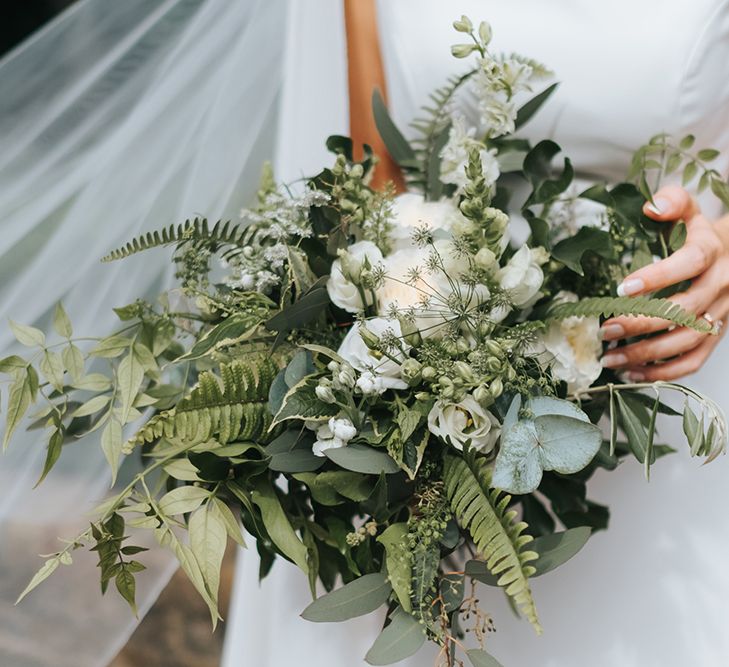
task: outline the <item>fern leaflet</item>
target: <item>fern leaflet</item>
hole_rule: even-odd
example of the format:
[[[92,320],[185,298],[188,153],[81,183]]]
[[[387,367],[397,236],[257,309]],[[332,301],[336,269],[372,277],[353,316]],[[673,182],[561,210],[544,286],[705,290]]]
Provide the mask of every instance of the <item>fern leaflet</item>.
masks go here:
[[[623,315],[656,317],[670,321],[680,326],[691,328],[704,333],[711,333],[713,329],[709,322],[685,310],[677,304],[667,299],[639,296],[637,297],[600,297],[586,298],[576,302],[566,302],[553,305],[549,310],[547,315],[548,319],[559,320],[574,316],[601,317],[611,317]]]
[[[459,457],[450,455],[446,456],[444,466],[444,479],[446,491],[451,507],[461,526],[469,532],[476,547],[482,555],[487,567],[492,574],[499,577],[498,584],[523,612],[539,635],[542,631],[528,581],[535,570],[528,562],[538,559],[538,553],[523,549],[534,537],[523,533],[528,524],[515,521],[516,511],[507,509],[511,497],[495,489],[490,489],[490,474],[483,459],[476,459],[474,451]]]
[[[278,371],[274,362],[267,358],[257,362],[235,362],[220,365],[220,376],[208,371],[202,373],[196,386],[173,408],[156,415],[129,441],[134,444],[142,444],[152,442],[162,437],[181,439],[188,443],[199,443],[214,437],[222,444],[238,440],[260,440],[266,436],[272,421],[268,406],[268,397],[271,384]]]

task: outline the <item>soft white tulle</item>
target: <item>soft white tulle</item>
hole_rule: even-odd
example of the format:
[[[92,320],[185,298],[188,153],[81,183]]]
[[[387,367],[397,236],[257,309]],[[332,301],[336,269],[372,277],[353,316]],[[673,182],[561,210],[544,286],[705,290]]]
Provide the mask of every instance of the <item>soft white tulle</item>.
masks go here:
[[[118,325],[111,310],[145,294],[152,298],[170,281],[169,253],[162,250],[119,263],[101,265],[98,258],[139,233],[194,216],[235,217],[256,187],[262,162],[275,152],[289,2],[285,0],[123,0],[83,0],[0,63],[0,262],[0,357],[15,349],[7,325],[8,318],[48,328],[48,313],[62,299],[79,335],[106,334]],[[113,595],[101,600],[93,558],[79,556],[73,567],[63,569],[14,609],[12,603],[42,561],[34,555],[58,550],[57,536],[72,537],[84,524],[83,515],[108,492],[109,476],[97,442],[68,446],[57,468],[37,491],[31,491],[45,455],[37,432],[20,433],[0,465],[0,665],[11,667],[103,667],[121,647],[136,624],[127,607]],[[157,550],[146,561],[150,568],[139,581],[140,606],[145,611],[173,570],[172,559]]]

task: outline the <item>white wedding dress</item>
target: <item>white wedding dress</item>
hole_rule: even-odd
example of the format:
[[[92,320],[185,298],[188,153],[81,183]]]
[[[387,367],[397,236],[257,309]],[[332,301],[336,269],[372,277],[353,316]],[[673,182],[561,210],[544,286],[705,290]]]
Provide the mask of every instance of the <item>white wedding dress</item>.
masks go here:
[[[624,177],[632,150],[661,130],[678,137],[693,132],[699,146],[713,146],[725,152],[717,166],[726,175],[729,153],[729,3],[722,0],[652,0],[599,3],[589,0],[510,0],[443,2],[432,0],[380,0],[378,17],[392,112],[400,127],[406,127],[433,88],[464,67],[449,55],[449,45],[459,40],[449,24],[462,13],[492,22],[495,51],[518,52],[547,63],[561,83],[558,92],[525,129],[526,137],[555,139],[574,162],[579,176],[615,182]],[[729,462],[724,458],[705,468],[682,452],[658,463],[648,484],[638,464],[627,461],[617,472],[596,476],[589,489],[594,499],[611,507],[611,529],[595,536],[574,560],[556,572],[535,581],[533,588],[546,633],[537,638],[527,624],[516,620],[498,591],[483,588],[482,605],[493,614],[497,629],[487,647],[507,667],[725,667],[729,662],[729,501]],[[293,566],[281,560],[259,587],[257,554],[251,549],[241,553],[233,605],[228,621],[224,667],[332,667],[364,665],[363,656],[381,628],[382,616],[377,614],[338,625],[315,625],[297,616],[310,599],[305,579]],[[296,54],[329,53],[328,57],[297,63],[283,99],[298,113],[285,122],[299,144],[283,143],[278,158],[284,170],[312,170],[325,157],[316,146],[327,123],[344,123],[339,104],[334,114],[327,105],[344,95],[343,73],[333,53],[344,57],[340,7],[315,5],[334,29],[323,29],[320,16],[296,26]],[[720,345],[705,369],[689,381],[729,408],[725,376],[729,354],[726,344]],[[432,665],[432,651],[425,649],[401,665]],[[718,203],[707,196],[703,203],[708,214],[719,215]],[[664,439],[681,432],[675,421],[663,431]]]

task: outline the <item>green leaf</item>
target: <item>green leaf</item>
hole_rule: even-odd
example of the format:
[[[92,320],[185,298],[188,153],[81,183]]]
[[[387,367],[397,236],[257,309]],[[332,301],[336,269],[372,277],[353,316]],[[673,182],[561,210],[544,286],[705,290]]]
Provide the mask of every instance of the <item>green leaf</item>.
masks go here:
[[[318,399],[315,393],[315,389],[318,385],[318,378],[312,376],[305,378],[287,392],[283,400],[283,404],[280,410],[276,415],[273,422],[274,425],[291,419],[323,421],[337,415],[340,409],[337,405],[324,403]]]
[[[136,596],[136,583],[133,574],[124,568],[115,576],[115,584],[117,589],[120,594],[127,602],[135,614],[137,614],[137,610],[135,598]]]
[[[120,363],[117,371],[118,393],[121,399],[121,419],[122,423],[127,423],[131,410],[144,377],[145,371],[144,366],[135,351],[131,350],[127,356]]]
[[[85,364],[83,355],[80,349],[72,344],[70,344],[62,350],[62,360],[71,377],[71,382],[77,382],[82,378],[85,368]]]
[[[165,515],[172,516],[192,512],[198,508],[204,500],[210,497],[210,492],[204,488],[193,486],[181,486],[169,492],[160,499],[159,504],[160,509]]]
[[[222,501],[215,496],[212,501],[216,508],[220,518],[224,523],[228,536],[244,549],[246,545],[239,522],[229,507]]]
[[[45,335],[41,330],[34,327],[17,323],[10,319],[10,327],[17,340],[23,345],[28,347],[45,346]]]
[[[720,178],[718,177],[712,177],[710,183],[711,189],[713,193],[723,204],[727,208],[729,208],[729,185]]]
[[[449,123],[439,131],[433,139],[431,149],[428,155],[427,170],[427,193],[429,201],[437,201],[443,195],[444,185],[441,179],[441,153],[448,141],[450,133],[451,124]]]
[[[41,484],[56,463],[61,454],[64,437],[64,433],[62,429],[56,429],[51,435],[48,442],[46,456],[43,469],[40,477],[36,483],[34,488]]]
[[[39,366],[40,371],[47,380],[57,391],[62,392],[64,384],[63,379],[65,370],[62,359],[59,353],[49,350],[44,350]]]
[[[276,471],[290,473],[309,472],[314,471],[322,467],[326,461],[326,458],[314,455],[311,449],[302,448],[298,448],[291,451],[273,455],[269,463],[269,468]]]
[[[56,306],[53,319],[53,325],[56,332],[61,336],[65,338],[71,338],[73,331],[71,323],[63,307],[62,303],[58,302]]]
[[[539,576],[547,573],[562,565],[576,555],[586,544],[592,532],[589,527],[578,527],[561,532],[536,538],[530,547],[540,555],[533,565],[536,571],[532,576]]]
[[[112,418],[107,424],[101,434],[101,446],[112,473],[112,477],[111,486],[115,484],[122,450],[123,440],[122,429],[121,425],[117,420]]]
[[[573,236],[565,239],[556,244],[552,251],[553,258],[559,261],[576,273],[583,277],[584,273],[582,265],[583,256],[588,252],[592,252],[606,259],[615,259],[615,250],[609,233],[594,227],[583,227]]]
[[[279,312],[266,322],[266,327],[270,330],[283,334],[307,324],[321,314],[330,302],[327,290],[323,287],[314,287],[297,301]]]
[[[377,541],[385,547],[385,563],[389,581],[403,609],[407,612],[412,612],[411,595],[411,566],[406,538],[408,533],[408,526],[405,521],[391,525],[377,537]]]
[[[682,178],[682,184],[685,188],[694,178],[698,172],[698,167],[695,161],[690,161],[684,168]]]
[[[91,351],[89,355],[104,358],[114,358],[120,356],[131,347],[132,341],[128,338],[121,336],[116,335],[102,339]]]
[[[702,161],[707,162],[715,160],[720,155],[720,151],[712,148],[707,148],[699,151],[697,155],[698,159]]]
[[[528,407],[535,415],[534,419],[520,421],[502,434],[500,449],[496,459],[492,483],[496,487],[513,493],[524,494],[534,492],[541,482],[543,471],[554,470],[563,474],[572,474],[580,471],[590,463],[602,445],[602,434],[599,427],[591,423],[588,416],[573,404],[567,401],[543,397],[531,400]]]
[[[368,446],[354,443],[344,447],[329,449],[325,451],[326,456],[336,464],[346,470],[368,474],[379,474],[383,472],[387,474],[393,474],[400,470],[398,464],[385,452]]]
[[[391,616],[391,621],[383,630],[365,656],[366,662],[371,665],[388,665],[402,660],[416,653],[425,642],[426,638],[424,627],[419,621],[410,614],[398,607]]]
[[[314,622],[339,622],[364,615],[376,610],[386,603],[392,591],[391,586],[384,573],[375,573],[361,576],[346,585],[327,594],[312,602],[301,614],[304,619]]]
[[[217,603],[222,563],[227,543],[227,532],[225,524],[216,505],[208,502],[206,505],[197,509],[191,514],[188,525],[191,549],[199,565],[207,589],[213,601]]]
[[[81,417],[91,415],[101,410],[108,405],[111,399],[110,395],[100,395],[92,398],[83,404],[72,413],[73,418]]]
[[[392,120],[379,90],[375,89],[372,95],[372,109],[375,122],[379,133],[388,151],[394,160],[399,164],[417,159],[415,153],[410,145]]]
[[[31,373],[30,370],[33,367],[27,367],[25,373],[18,373],[11,386],[8,399],[8,404],[6,414],[6,428],[3,441],[3,450],[7,449],[10,440],[14,432],[22,420],[32,401],[33,397]]]
[[[240,312],[231,315],[221,323],[215,326],[200,338],[187,353],[182,356],[179,360],[195,360],[221,349],[234,345],[249,338],[263,321],[262,317],[255,313],[247,312]]]
[[[49,577],[53,574],[60,564],[60,560],[57,556],[53,558],[48,559],[33,577],[27,586],[19,596],[15,603],[16,605],[22,601],[29,593]]]
[[[501,663],[485,651],[477,649],[467,650],[467,653],[469,659],[474,667],[502,667]]]
[[[622,426],[628,441],[629,446],[636,459],[641,463],[645,463],[646,459],[647,423],[640,418],[646,413],[644,407],[627,396],[623,396],[619,391],[616,395]]]
[[[674,225],[669,238],[669,247],[674,252],[680,249],[685,243],[687,236],[687,230],[685,222],[680,221]]]
[[[683,150],[689,150],[693,145],[695,141],[695,135],[689,134],[684,137],[680,140],[679,147]]]
[[[284,379],[287,386],[292,387],[296,385],[304,378],[314,373],[315,369],[312,356],[310,352],[306,350],[299,350],[293,357],[285,369]]]
[[[87,391],[99,392],[108,391],[112,385],[111,380],[104,375],[99,373],[91,373],[71,384],[74,388]]]
[[[263,522],[271,539],[281,552],[297,565],[304,573],[308,573],[307,550],[305,546],[299,538],[293,528],[286,513],[282,507],[279,499],[274,489],[268,481],[259,478],[252,494],[252,501],[260,509]]]
[[[683,429],[688,441],[692,455],[699,451],[703,442],[703,425],[687,403],[684,407],[683,418]]]
[[[11,355],[0,360],[0,373],[12,374],[21,369],[25,369],[30,363],[17,355]]]
[[[558,83],[554,83],[546,88],[546,89],[531,99],[519,108],[515,121],[515,128],[518,129],[528,122],[549,98],[559,85]]]

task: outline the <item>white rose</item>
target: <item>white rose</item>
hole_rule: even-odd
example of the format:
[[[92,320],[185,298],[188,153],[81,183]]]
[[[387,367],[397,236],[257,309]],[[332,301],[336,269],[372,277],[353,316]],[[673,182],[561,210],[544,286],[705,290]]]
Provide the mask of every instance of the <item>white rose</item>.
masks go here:
[[[467,128],[463,118],[456,116],[452,120],[452,127],[450,131],[448,141],[440,153],[441,161],[441,180],[445,183],[455,184],[460,191],[468,182],[465,170],[468,164],[470,151],[474,148],[478,148],[481,160],[484,178],[488,186],[493,185],[500,176],[500,171],[495,149],[487,150],[483,144],[474,138],[476,127]]]
[[[524,245],[510,258],[506,265],[498,272],[499,285],[508,292],[514,305],[521,308],[527,307],[534,304],[539,298],[539,291],[542,285],[544,277],[540,264],[543,253],[537,250],[533,250]]]
[[[550,368],[553,376],[566,382],[570,393],[574,393],[587,389],[598,377],[602,371],[601,354],[602,350],[599,319],[591,317],[570,317],[561,321],[552,323],[547,331],[541,335],[538,348],[540,361],[545,368]],[[568,292],[559,292],[555,298],[556,301],[577,301],[577,296]]]
[[[379,386],[383,392],[388,389],[405,389],[408,385],[400,378],[400,365],[389,358],[369,349],[365,344],[360,335],[361,323],[356,321],[339,347],[338,354],[348,362],[353,368],[362,373],[369,372],[379,380]],[[381,336],[388,331],[401,339],[402,333],[399,321],[383,318],[374,318],[366,321],[365,325],[368,330],[377,336]],[[403,356],[398,350],[391,354],[395,359],[399,359]],[[403,340],[402,342],[404,349],[409,347]]]
[[[393,224],[389,235],[393,252],[402,249],[415,249],[412,240],[412,234],[415,229],[426,226],[432,230],[435,235],[449,235],[454,221],[463,217],[453,200],[444,199],[437,201],[425,201],[422,195],[411,193],[405,193],[396,197],[393,206]]]
[[[363,303],[362,296],[358,285],[361,273],[366,260],[372,268],[382,263],[383,257],[381,252],[375,244],[369,241],[360,241],[348,247],[341,257],[332,262],[330,276],[327,282],[327,291],[332,302],[339,307],[351,313],[357,313],[363,311],[365,307],[372,304],[372,297],[365,291],[367,303]]]
[[[447,441],[458,450],[462,451],[466,442],[470,439],[471,447],[486,454],[493,450],[500,435],[500,424],[494,415],[479,404],[471,395],[467,395],[462,401],[456,403],[444,401],[438,401],[431,410],[428,416],[428,427],[431,433],[442,439]]]

